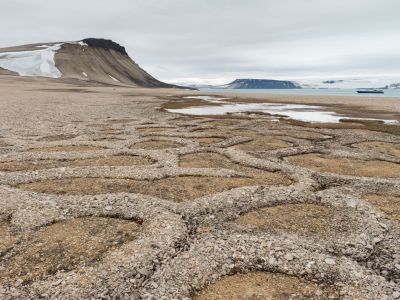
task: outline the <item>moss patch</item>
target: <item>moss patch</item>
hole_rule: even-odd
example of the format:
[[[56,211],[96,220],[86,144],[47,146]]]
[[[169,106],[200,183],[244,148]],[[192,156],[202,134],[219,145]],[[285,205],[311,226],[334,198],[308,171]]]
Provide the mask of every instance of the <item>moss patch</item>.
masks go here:
[[[68,271],[73,269],[80,265],[85,265],[94,263],[100,260],[105,253],[127,242],[131,241],[135,238],[140,227],[136,222],[112,218],[92,217],[84,217],[56,223],[45,227],[38,231],[28,235],[20,245],[16,246],[13,250],[13,255],[0,263],[1,277],[0,282],[15,282],[16,279],[21,279],[27,282],[42,278],[47,275],[55,273],[60,270]]]
[[[57,168],[64,167],[81,167],[88,166],[92,167],[97,166],[126,166],[145,165],[149,165],[155,163],[155,161],[151,159],[145,157],[125,155],[116,155],[114,156],[110,156],[86,159],[72,160],[47,160],[25,161],[0,162],[0,171],[33,171],[43,169]]]
[[[136,149],[155,150],[167,149],[172,148],[178,148],[183,146],[182,144],[175,142],[171,141],[157,140],[151,140],[149,141],[144,141],[136,143],[131,146],[131,148]]]
[[[371,204],[375,206],[385,213],[388,217],[398,222],[400,222],[400,195],[394,195],[374,194],[369,194],[364,197],[364,200],[368,201]]]
[[[333,240],[337,236],[352,232],[356,228],[361,226],[356,220],[352,218],[353,210],[313,204],[288,204],[264,208],[241,215],[235,222],[240,225],[251,226],[261,230],[276,233],[285,232],[298,234],[307,237],[317,237],[321,238],[328,237]]]
[[[367,161],[354,159],[340,158],[330,158],[322,155],[312,154],[302,155],[292,156],[288,158],[289,162],[300,166],[312,169],[317,171],[334,173],[346,175],[357,176],[375,177],[392,178],[400,178],[400,164],[383,161],[373,160]]]
[[[261,185],[271,185],[274,181],[275,184],[288,185],[292,183],[292,181],[280,172],[270,172],[255,168],[244,166],[237,163],[232,162],[226,157],[222,155],[215,153],[201,152],[203,153],[198,153],[188,154],[181,156],[179,164],[181,168],[205,168],[230,169],[245,174],[248,178],[243,178],[243,182],[246,182],[246,185],[250,186]]]
[[[339,293],[335,288],[318,284],[295,277],[277,273],[267,273],[256,272],[247,274],[238,274],[231,276],[226,276],[217,282],[211,285],[194,297],[195,300],[222,300],[229,299],[233,300],[262,299],[287,300],[288,299],[311,299],[315,300],[324,299],[339,299]]]
[[[35,148],[28,150],[31,152],[83,152],[96,151],[104,149],[104,148],[94,146],[84,145],[73,145],[63,146],[62,145],[58,146],[44,147],[39,148]]]
[[[280,174],[270,173],[257,178],[237,177],[232,177],[228,178],[222,177],[212,177],[190,176],[171,177],[162,179],[154,180],[111,179],[89,178],[58,179],[52,180],[46,180],[23,184],[16,186],[22,189],[43,193],[76,195],[89,194],[95,194],[118,193],[124,192],[133,193],[139,193],[161,198],[177,202],[195,199],[204,196],[229,190],[234,188],[259,184],[266,185],[277,185],[288,184],[288,180]]]
[[[389,143],[383,142],[374,141],[372,142],[365,142],[354,144],[352,146],[359,149],[364,150],[370,151],[393,156],[400,157],[400,144]]]

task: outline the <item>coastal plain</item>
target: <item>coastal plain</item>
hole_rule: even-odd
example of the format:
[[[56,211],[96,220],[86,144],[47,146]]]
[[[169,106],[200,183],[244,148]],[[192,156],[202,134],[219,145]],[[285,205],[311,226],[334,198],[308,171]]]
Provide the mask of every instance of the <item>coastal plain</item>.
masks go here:
[[[168,112],[169,109],[217,105],[194,97],[208,94],[203,92],[178,89],[153,89],[103,86],[71,80],[57,80],[1,75],[0,83],[0,299],[400,299],[400,124],[387,124],[376,119],[400,121],[400,98],[296,96],[264,94],[214,93],[208,96],[223,97],[228,103],[276,103],[317,105],[324,109],[347,117],[339,123],[312,123],[254,111],[217,115],[194,116]]]

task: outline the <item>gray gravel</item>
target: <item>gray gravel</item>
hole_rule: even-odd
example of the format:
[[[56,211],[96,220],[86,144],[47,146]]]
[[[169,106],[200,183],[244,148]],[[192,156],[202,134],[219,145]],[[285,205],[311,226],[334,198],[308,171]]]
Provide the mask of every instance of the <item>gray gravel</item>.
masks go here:
[[[354,148],[351,144],[366,141],[380,141],[400,144],[400,137],[388,134],[358,130],[307,129],[273,121],[268,116],[252,115],[253,119],[226,127],[230,130],[243,127],[263,134],[281,136],[281,129],[305,130],[321,135],[320,139],[308,140],[287,136],[286,141],[292,144],[291,148],[247,153],[230,147],[251,140],[247,137],[233,136],[225,133],[217,134],[225,140],[216,144],[202,145],[190,138],[215,136],[197,130],[210,128],[203,119],[181,120],[180,116],[163,112],[158,109],[164,100],[144,94],[132,95],[128,90],[118,89],[117,91],[99,90],[74,97],[66,93],[24,93],[7,98],[1,97],[0,122],[0,140],[8,146],[0,146],[0,162],[54,160],[70,160],[118,155],[137,155],[153,159],[157,163],[147,166],[95,167],[77,167],[46,169],[26,172],[0,172],[0,220],[7,221],[12,232],[25,234],[59,221],[86,216],[97,216],[141,220],[144,225],[138,238],[108,253],[96,264],[65,272],[60,272],[31,283],[16,282],[15,286],[0,286],[0,299],[179,299],[189,299],[197,292],[228,274],[256,271],[276,272],[303,277],[321,283],[328,283],[341,290],[342,299],[354,299],[354,289],[361,293],[365,299],[395,299],[400,297],[400,232],[398,223],[362,199],[367,194],[393,193],[400,194],[400,178],[371,178],[318,172],[290,164],[285,157],[308,153],[319,153],[335,157],[386,161],[400,164],[400,158]],[[14,185],[49,179],[89,177],[93,178],[132,179],[148,180],[187,175],[229,177],[243,175],[234,170],[182,168],[178,166],[180,155],[199,152],[219,153],[236,163],[269,171],[281,171],[294,181],[290,186],[242,187],[180,203],[140,194],[129,193],[75,196],[43,194],[17,189]],[[274,234],[257,231],[233,222],[242,214],[262,208],[294,203],[306,203],[351,209],[354,213],[351,217],[357,225],[351,234],[340,235],[330,240],[301,237],[293,233]],[[33,147],[84,145],[102,147],[98,151],[78,152],[29,152]],[[154,139],[181,143],[182,147],[174,149],[144,150],[129,148],[135,143]],[[40,138],[62,134],[77,135],[69,140],[45,142]],[[169,127],[173,132],[141,133],[138,128]],[[15,254],[12,248],[0,255],[0,262]],[[117,130],[118,134],[104,133],[103,128]],[[195,230],[201,227],[209,228],[208,232],[200,233]],[[28,100],[36,105],[27,105]]]

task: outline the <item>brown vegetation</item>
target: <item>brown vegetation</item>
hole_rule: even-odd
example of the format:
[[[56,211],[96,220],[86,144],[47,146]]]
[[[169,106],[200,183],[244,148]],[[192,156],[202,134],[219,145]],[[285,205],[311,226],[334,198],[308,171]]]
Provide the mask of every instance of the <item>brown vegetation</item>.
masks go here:
[[[357,224],[351,218],[352,212],[348,209],[341,209],[328,206],[312,204],[287,204],[264,208],[241,215],[235,222],[240,225],[251,226],[260,230],[276,233],[283,231],[298,234],[307,237],[319,237],[321,238],[328,237],[333,240],[336,235],[352,231]]]
[[[292,276],[276,273],[267,273],[255,272],[247,274],[238,274],[231,276],[225,276],[219,281],[211,285],[194,297],[195,300],[223,300],[228,299],[233,300],[266,299],[283,300],[290,299],[303,300],[307,299],[311,300],[328,299],[339,299],[339,292],[331,287],[321,285]]]
[[[155,161],[149,158],[139,156],[127,155],[116,155],[114,156],[108,156],[95,158],[74,160],[44,160],[26,161],[22,161],[0,162],[0,171],[33,171],[43,169],[66,167],[103,166],[124,166],[145,165],[149,165],[154,163]]]
[[[103,148],[95,146],[83,145],[68,145],[64,146],[60,145],[61,146],[53,146],[47,147],[33,148],[28,151],[33,152],[82,152],[95,151],[103,149],[105,148]]]
[[[182,144],[175,142],[171,141],[159,140],[148,140],[150,141],[146,141],[138,142],[136,143],[131,146],[132,149],[139,149],[156,150],[174,148],[178,148],[183,146]]]
[[[196,199],[196,198],[244,186],[258,185],[285,185],[291,182],[279,173],[271,173],[265,172],[262,177],[255,178],[239,177],[232,177],[228,178],[222,177],[190,176],[171,177],[157,180],[110,179],[92,178],[84,178],[62,179],[46,180],[22,184],[18,185],[19,188],[42,193],[76,195],[91,194],[119,193],[123,192],[144,194],[177,202]]]
[[[26,282],[41,278],[49,274],[53,274],[61,270],[67,271],[75,268],[79,265],[93,264],[100,260],[103,254],[121,245],[134,239],[140,227],[136,222],[112,218],[92,217],[85,217],[55,223],[45,227],[36,232],[27,235],[23,244],[14,246],[14,255],[0,262],[0,269],[1,275],[0,282],[4,283],[8,282],[14,284],[17,279]]]
[[[377,177],[392,178],[400,178],[400,164],[376,160],[368,160],[368,161],[346,158],[330,158],[322,155],[312,154],[307,154],[303,155],[299,155],[288,157],[288,162],[307,168],[322,172],[338,173],[339,174],[355,176]]]

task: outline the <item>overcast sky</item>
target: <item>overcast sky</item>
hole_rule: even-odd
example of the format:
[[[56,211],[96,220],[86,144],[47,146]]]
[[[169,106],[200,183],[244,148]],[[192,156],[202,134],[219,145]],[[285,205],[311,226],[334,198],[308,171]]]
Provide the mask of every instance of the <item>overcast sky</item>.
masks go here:
[[[160,79],[171,82],[196,81],[223,83],[235,78],[274,78],[291,79],[315,77],[328,78],[367,76],[400,76],[400,0],[208,0],[0,0],[0,47],[39,42],[78,40],[88,37],[100,37],[112,39],[126,47],[131,57],[150,73]]]

